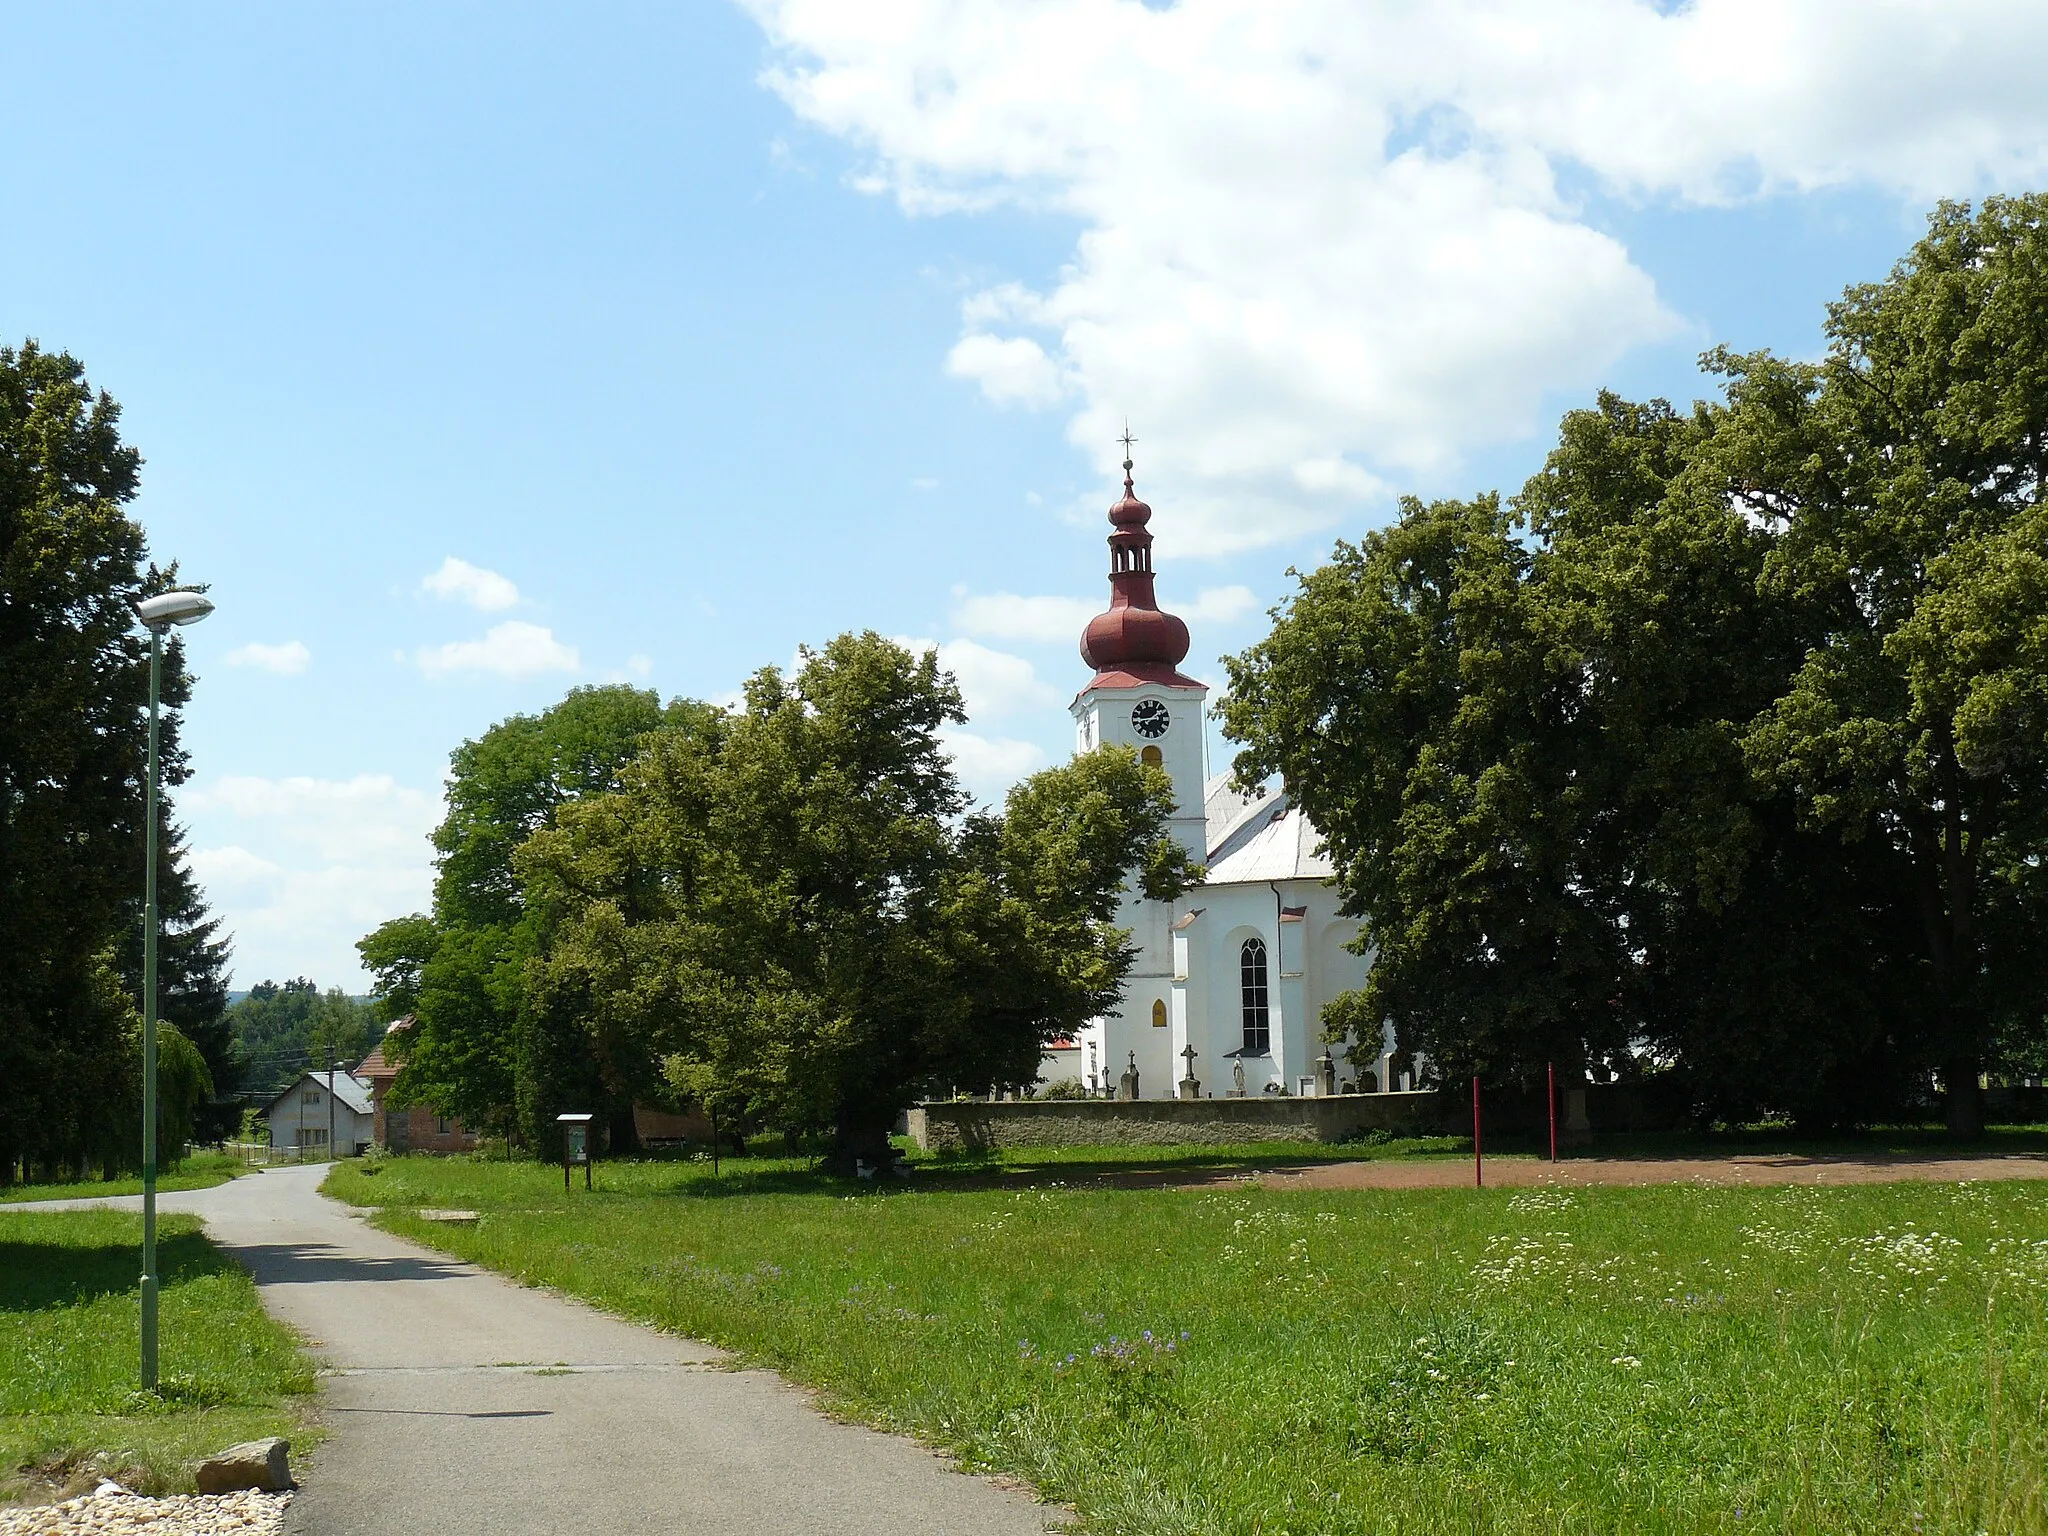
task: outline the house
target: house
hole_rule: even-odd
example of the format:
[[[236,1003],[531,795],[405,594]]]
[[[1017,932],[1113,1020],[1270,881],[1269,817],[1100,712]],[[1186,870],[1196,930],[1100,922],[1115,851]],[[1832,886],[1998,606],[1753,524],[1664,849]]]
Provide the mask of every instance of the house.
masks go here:
[[[303,1156],[353,1156],[368,1148],[373,1138],[373,1109],[369,1085],[347,1072],[308,1071],[280,1092],[264,1108],[272,1148],[296,1150]]]
[[[459,1120],[420,1105],[401,1107],[386,1102],[401,1066],[387,1058],[386,1047],[394,1035],[413,1026],[415,1016],[407,1015],[388,1026],[384,1039],[356,1069],[356,1076],[367,1082],[374,1111],[374,1143],[390,1152],[462,1152],[474,1149],[478,1137]],[[679,1114],[637,1102],[633,1107],[635,1133],[642,1148],[672,1147],[688,1143],[709,1144],[712,1124],[699,1107]]]
[[[463,1152],[474,1148],[478,1137],[457,1118],[443,1115],[430,1108],[418,1105],[400,1107],[386,1103],[400,1066],[386,1058],[386,1045],[396,1033],[411,1028],[414,1016],[408,1015],[389,1024],[384,1038],[355,1071],[368,1085],[373,1108],[373,1138],[376,1145],[388,1151]]]

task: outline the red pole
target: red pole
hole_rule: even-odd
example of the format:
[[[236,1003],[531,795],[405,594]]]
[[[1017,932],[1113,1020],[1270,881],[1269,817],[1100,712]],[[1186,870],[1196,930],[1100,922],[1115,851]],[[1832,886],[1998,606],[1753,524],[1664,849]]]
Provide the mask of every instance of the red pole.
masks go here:
[[[1475,1075],[1472,1080],[1474,1149],[1475,1157],[1475,1187],[1483,1187],[1483,1160],[1481,1134],[1481,1106],[1479,1077]]]
[[[1547,1067],[1547,1080],[1550,1144],[1550,1160],[1554,1163],[1558,1161],[1557,1144],[1556,1090],[1554,1063],[1549,1063]]]

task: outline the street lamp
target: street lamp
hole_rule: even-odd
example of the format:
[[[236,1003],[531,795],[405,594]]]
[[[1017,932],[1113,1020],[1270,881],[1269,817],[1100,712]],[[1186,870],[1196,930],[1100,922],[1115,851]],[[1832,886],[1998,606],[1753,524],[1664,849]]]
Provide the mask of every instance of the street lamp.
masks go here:
[[[145,816],[145,883],[143,1009],[143,1237],[141,1291],[141,1373],[143,1390],[154,1391],[158,1383],[158,1279],[156,1271],[157,1081],[157,844],[159,777],[159,707],[162,637],[172,627],[196,623],[213,611],[213,603],[197,591],[175,590],[137,602],[136,613],[150,633],[148,757]]]

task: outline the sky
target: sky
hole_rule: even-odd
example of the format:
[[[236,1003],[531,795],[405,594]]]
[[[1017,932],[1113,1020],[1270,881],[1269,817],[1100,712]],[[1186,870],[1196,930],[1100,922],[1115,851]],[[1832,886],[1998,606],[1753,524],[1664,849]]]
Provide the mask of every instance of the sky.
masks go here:
[[[0,339],[70,351],[117,401],[146,467],[136,504],[154,557],[209,585],[218,612],[186,635],[197,685],[185,732],[195,774],[175,801],[211,902],[234,934],[234,985],[299,976],[360,990],[354,940],[388,917],[426,908],[448,754],[495,722],[603,681],[710,699],[848,628],[939,647],[972,715],[950,741],[963,781],[984,800],[1071,750],[1078,629],[1106,598],[1104,534],[1127,420],[1155,536],[1161,602],[1191,622],[1193,673],[1220,686],[1223,657],[1256,643],[1301,570],[1392,517],[1398,499],[1513,490],[1540,465],[1561,417],[1603,388],[1686,401],[1711,390],[1695,360],[1711,344],[1818,355],[1827,301],[1890,270],[1937,201],[2048,184],[2048,9],[2034,0],[1546,0],[1236,0],[743,0],[739,3],[106,4],[0,11]]]

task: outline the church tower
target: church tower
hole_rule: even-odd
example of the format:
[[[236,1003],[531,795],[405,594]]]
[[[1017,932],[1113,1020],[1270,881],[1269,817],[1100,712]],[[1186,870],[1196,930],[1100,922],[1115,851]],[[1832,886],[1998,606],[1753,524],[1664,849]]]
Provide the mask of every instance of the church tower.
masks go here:
[[[1176,808],[1171,831],[1198,863],[1206,858],[1202,711],[1207,687],[1176,670],[1190,648],[1189,630],[1181,619],[1159,609],[1155,593],[1149,506],[1135,495],[1127,432],[1123,498],[1109,509],[1110,607],[1087,624],[1080,645],[1081,657],[1095,673],[1070,706],[1077,725],[1077,748],[1085,753],[1107,743],[1122,746],[1163,767],[1171,780]]]

